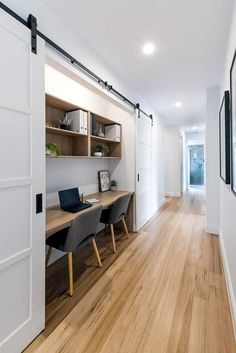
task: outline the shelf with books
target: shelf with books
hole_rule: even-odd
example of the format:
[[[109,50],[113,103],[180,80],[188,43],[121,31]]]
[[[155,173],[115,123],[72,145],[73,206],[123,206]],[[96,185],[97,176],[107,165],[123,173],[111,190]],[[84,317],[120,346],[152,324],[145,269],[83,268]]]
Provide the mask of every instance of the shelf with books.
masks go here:
[[[70,130],[70,125],[66,126],[62,126],[65,128],[60,128],[64,122],[72,122],[70,118],[65,119],[68,113],[80,110],[80,107],[61,100],[52,96],[46,95],[46,144],[56,144],[60,151],[60,156],[81,156],[85,157],[89,155],[89,145],[90,143],[87,131],[86,129],[86,133],[82,133],[75,131]],[[88,126],[88,112],[86,112],[86,127]]]
[[[101,116],[75,105],[52,96],[46,95],[46,145],[54,144],[58,148],[60,152],[58,157],[54,157],[53,155],[48,155],[47,158],[64,158],[76,157],[96,159],[102,158],[111,159],[121,159],[121,125],[110,119]],[[105,137],[106,130],[113,126],[117,127],[115,128],[117,136],[110,138]],[[99,151],[101,152],[94,155],[94,153]]]
[[[107,118],[102,117],[94,113],[90,113],[90,126],[91,132],[90,136],[91,150],[91,156],[94,156],[95,153],[100,153],[104,156],[110,157],[121,158],[122,154],[121,131],[121,125]]]

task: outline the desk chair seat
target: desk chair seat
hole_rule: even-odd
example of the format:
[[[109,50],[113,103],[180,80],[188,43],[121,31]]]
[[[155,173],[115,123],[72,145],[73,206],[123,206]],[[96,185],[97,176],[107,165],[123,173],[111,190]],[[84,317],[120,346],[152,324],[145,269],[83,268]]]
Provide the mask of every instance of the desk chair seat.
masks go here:
[[[47,265],[51,254],[52,248],[54,248],[67,253],[68,255],[69,275],[69,279],[70,295],[73,296],[73,252],[83,245],[83,244],[91,240],[97,260],[99,266],[102,267],[102,265],[95,240],[95,236],[97,231],[98,225],[102,210],[102,206],[98,206],[84,212],[78,215],[72,222],[70,227],[63,229],[52,235],[46,240],[46,243],[49,247],[47,256],[46,261],[46,267]]]
[[[129,237],[129,235],[127,227],[125,220],[125,218],[130,200],[131,196],[132,195],[125,195],[120,197],[107,209],[103,210],[101,215],[100,222],[106,225],[110,225],[111,232],[112,238],[113,250],[115,254],[116,252],[116,247],[114,229],[114,224],[116,224],[121,221],[122,221],[126,235]]]

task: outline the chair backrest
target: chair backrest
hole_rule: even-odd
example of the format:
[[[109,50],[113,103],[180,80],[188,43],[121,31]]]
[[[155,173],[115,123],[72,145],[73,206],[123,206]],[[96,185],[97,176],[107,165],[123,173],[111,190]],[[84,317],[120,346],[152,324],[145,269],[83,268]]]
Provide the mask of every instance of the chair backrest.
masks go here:
[[[86,240],[86,238],[88,238],[95,235],[97,231],[98,226],[102,210],[102,206],[93,206],[92,208],[78,215],[73,221],[69,229],[65,243],[65,251],[73,251],[77,249],[82,242]]]
[[[113,204],[109,218],[109,224],[115,224],[122,220],[125,216],[127,211],[131,196],[130,194],[119,197]]]

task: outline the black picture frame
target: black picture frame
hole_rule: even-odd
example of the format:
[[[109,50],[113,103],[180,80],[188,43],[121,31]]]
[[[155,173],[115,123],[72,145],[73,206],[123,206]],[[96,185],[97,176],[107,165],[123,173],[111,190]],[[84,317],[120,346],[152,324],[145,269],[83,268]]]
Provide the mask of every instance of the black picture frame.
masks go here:
[[[230,143],[230,124],[231,126],[230,117],[230,92],[225,90],[221,105],[219,113],[219,145],[220,167],[220,175],[221,179],[226,183],[224,184],[230,184],[230,148],[231,150]]]
[[[110,175],[108,170],[100,170],[102,171],[98,171],[99,187],[99,191],[102,192],[109,191],[110,189]]]
[[[236,196],[236,52],[235,52],[230,71],[230,117],[231,143],[230,141],[231,147],[231,159],[230,163],[231,167],[231,189],[235,196]]]

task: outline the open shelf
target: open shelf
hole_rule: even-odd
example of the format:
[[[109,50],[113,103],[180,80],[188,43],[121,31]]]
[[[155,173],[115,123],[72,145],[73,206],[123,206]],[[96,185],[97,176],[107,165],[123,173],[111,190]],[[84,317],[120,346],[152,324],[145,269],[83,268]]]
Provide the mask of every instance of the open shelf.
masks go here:
[[[108,143],[115,143],[119,144],[120,142],[121,141],[117,141],[106,138],[101,137],[97,136],[91,135],[91,139],[94,140],[95,140]]]
[[[58,145],[61,151],[61,155],[57,157],[49,156],[45,156],[48,158],[77,158],[104,159],[121,159],[122,153],[122,142],[113,140],[109,138],[97,136],[98,129],[102,129],[105,133],[105,127],[108,125],[113,125],[115,124],[120,126],[120,139],[122,139],[121,134],[121,125],[114,121],[105,117],[100,116],[94,112],[90,112],[83,108],[49,95],[46,95],[46,143],[53,143]],[[75,111],[77,110],[81,110],[87,113],[83,116],[87,116],[87,134],[83,134],[79,132],[61,129],[59,126],[64,119],[67,112]],[[94,152],[101,150],[103,153],[103,157],[93,156]]]
[[[46,155],[46,158],[53,159],[51,158],[55,159],[66,158],[71,158],[88,159],[120,159],[120,157],[106,157],[90,156],[71,156],[73,155],[68,156],[64,155],[60,155],[56,157],[54,156]]]
[[[79,136],[88,136],[85,134],[81,134],[81,133],[69,130],[66,130],[54,127],[46,126],[46,132],[52,134],[66,136],[78,137]]]

